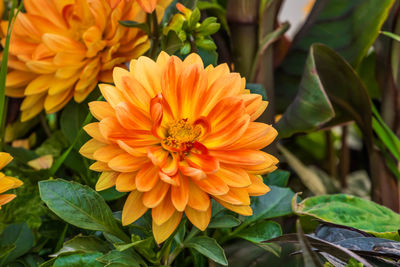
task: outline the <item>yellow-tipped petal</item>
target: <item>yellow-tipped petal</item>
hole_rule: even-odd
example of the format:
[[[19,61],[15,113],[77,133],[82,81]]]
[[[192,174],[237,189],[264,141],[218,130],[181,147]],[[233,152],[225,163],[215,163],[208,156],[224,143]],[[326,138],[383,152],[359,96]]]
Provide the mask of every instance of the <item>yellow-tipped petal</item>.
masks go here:
[[[199,229],[202,231],[204,231],[207,227],[210,221],[211,217],[211,206],[209,206],[209,208],[205,211],[199,211],[195,209],[189,208],[191,207],[186,207],[185,212],[185,213],[187,217],[191,222],[194,225]]]
[[[144,214],[148,209],[148,208],[143,205],[142,201],[142,197],[143,193],[141,193],[135,190],[130,193],[124,205],[122,213],[122,225],[128,225],[134,222]]]
[[[159,225],[158,225],[153,221],[152,228],[154,237],[157,244],[160,244],[166,240],[175,230],[179,224],[181,220],[182,216],[182,213],[176,211],[170,218],[170,219],[163,224]]]

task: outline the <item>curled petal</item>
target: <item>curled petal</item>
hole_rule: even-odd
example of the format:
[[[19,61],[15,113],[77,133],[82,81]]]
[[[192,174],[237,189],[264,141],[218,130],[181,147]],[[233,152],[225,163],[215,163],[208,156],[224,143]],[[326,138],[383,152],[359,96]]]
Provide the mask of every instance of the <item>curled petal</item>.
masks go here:
[[[197,168],[202,170],[206,173],[208,174],[217,172],[220,167],[217,158],[210,155],[193,153],[191,153],[186,157],[185,158],[186,162],[192,167]]]

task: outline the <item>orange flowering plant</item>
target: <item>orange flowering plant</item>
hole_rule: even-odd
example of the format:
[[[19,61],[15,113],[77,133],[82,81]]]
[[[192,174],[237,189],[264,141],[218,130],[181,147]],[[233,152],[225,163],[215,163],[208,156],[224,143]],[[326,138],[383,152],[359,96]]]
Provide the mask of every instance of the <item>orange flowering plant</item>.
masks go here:
[[[376,38],[382,26],[397,30],[399,11],[393,0],[342,1],[222,0],[0,0],[1,25],[0,110],[0,194],[0,267],[28,266],[41,267],[86,266],[93,267],[206,266],[373,266],[369,262],[397,265],[399,257],[399,192],[398,187],[400,153],[398,103],[398,44]],[[287,33],[290,25],[284,18],[292,18],[294,13],[304,26]],[[304,192],[306,199],[302,200],[291,188]],[[394,33],[382,32],[387,36],[400,40]],[[299,243],[281,248],[278,243]],[[295,223],[295,215],[303,219]]]

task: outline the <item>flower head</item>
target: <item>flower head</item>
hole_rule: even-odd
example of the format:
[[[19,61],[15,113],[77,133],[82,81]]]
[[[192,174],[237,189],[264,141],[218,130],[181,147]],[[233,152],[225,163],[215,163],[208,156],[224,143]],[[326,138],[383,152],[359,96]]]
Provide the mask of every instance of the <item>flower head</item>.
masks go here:
[[[211,197],[226,208],[243,215],[252,215],[249,196],[263,195],[269,191],[260,175],[275,170],[278,159],[260,150],[271,143],[278,134],[272,126],[255,121],[267,107],[267,103],[259,95],[250,93],[245,87],[245,81],[236,73],[231,73],[226,64],[204,68],[201,58],[196,54],[189,55],[183,62],[178,58],[162,52],[155,62],[145,56],[131,62],[129,71],[115,67],[113,74],[115,85],[101,84],[100,89],[106,101],[96,101],[89,104],[91,112],[99,121],[85,126],[85,131],[93,138],[84,145],[79,152],[86,157],[96,160],[91,169],[102,173],[96,185],[96,190],[103,190],[115,186],[118,191],[130,193],[123,208],[122,221],[124,225],[132,224],[150,208],[153,220],[153,233],[157,242],[161,243],[170,236],[179,223],[183,214],[197,227],[203,231],[208,225],[211,215]]]
[[[15,194],[1,194],[9,190],[14,189],[21,186],[23,182],[16,178],[7,176],[4,173],[0,172],[0,210],[2,205],[4,205],[13,200],[16,196]],[[7,153],[1,152],[0,153],[0,170],[9,163],[13,159],[11,155]]]
[[[136,0],[68,0],[64,1],[54,0],[25,0],[26,13],[19,14],[14,25],[10,46],[9,71],[7,77],[6,92],[9,97],[25,97],[21,107],[23,121],[32,118],[44,109],[49,113],[58,112],[72,97],[77,102],[82,102],[96,86],[98,82],[112,82],[112,69],[141,55],[150,47],[148,36],[141,30],[137,28],[127,28],[118,24],[119,20],[134,20],[140,22],[145,21],[145,16]],[[160,13],[170,1],[163,1],[164,6],[160,6]],[[8,22],[2,22],[3,32]]]

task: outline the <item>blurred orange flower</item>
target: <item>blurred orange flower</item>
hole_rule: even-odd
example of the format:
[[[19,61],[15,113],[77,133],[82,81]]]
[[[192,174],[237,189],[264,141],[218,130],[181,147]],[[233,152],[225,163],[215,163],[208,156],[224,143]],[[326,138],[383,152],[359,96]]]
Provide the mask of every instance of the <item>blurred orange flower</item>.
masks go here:
[[[147,35],[141,30],[137,28],[127,28],[119,25],[118,20],[134,20],[140,22],[145,21],[145,14],[135,0],[122,1],[118,0],[25,0],[26,13],[19,14],[13,29],[10,47],[9,70],[6,82],[6,95],[13,97],[25,97],[21,107],[23,121],[28,120],[44,109],[49,113],[57,112],[73,97],[76,102],[82,102],[96,86],[98,82],[112,82],[112,68],[138,57],[148,50],[150,44]],[[163,1],[164,6],[160,7],[159,16],[169,1]],[[2,27],[4,33],[8,22],[4,21]]]
[[[93,138],[81,148],[80,153],[88,158],[96,160],[91,169],[102,173],[96,185],[96,190],[103,190],[115,186],[119,192],[130,192],[123,208],[122,223],[128,225],[140,218],[148,209],[152,209],[153,233],[157,243],[161,243],[171,235],[178,225],[183,214],[199,229],[205,230],[209,223],[211,215],[210,196],[226,208],[243,215],[252,215],[249,196],[260,196],[271,190],[264,184],[261,175],[275,170],[278,161],[275,157],[259,150],[272,143],[278,133],[272,126],[254,121],[266,110],[267,102],[263,101],[260,95],[250,93],[245,87],[245,80],[237,73],[231,73],[226,64],[204,68],[201,58],[196,54],[189,55],[183,62],[177,57],[162,52],[156,62],[144,56],[130,62],[130,71],[120,68],[115,68],[113,74],[115,86],[104,84],[98,85],[106,101],[96,101],[89,104],[91,112],[99,121],[85,126],[85,131]]]
[[[16,178],[7,176],[4,173],[0,172],[0,208],[0,210],[2,205],[6,204],[14,199],[17,196],[14,194],[1,194],[9,190],[14,189],[21,186],[23,182]],[[10,162],[11,162],[13,158],[10,154],[2,152],[0,152],[0,170]]]

